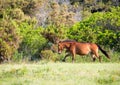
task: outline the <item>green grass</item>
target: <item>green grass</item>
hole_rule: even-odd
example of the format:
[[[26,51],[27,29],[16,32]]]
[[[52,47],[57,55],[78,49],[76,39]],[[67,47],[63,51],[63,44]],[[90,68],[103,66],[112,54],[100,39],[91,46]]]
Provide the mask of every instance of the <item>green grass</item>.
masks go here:
[[[57,62],[59,63],[52,63],[40,62],[38,63],[33,63],[25,64],[27,63],[17,64],[1,64],[0,67],[0,85],[120,85],[120,63],[73,63],[63,63]]]
[[[110,56],[111,59],[108,59],[103,53],[99,52],[99,54],[101,57],[101,59],[102,63],[106,63],[104,62],[108,63],[112,62],[113,63],[119,63],[120,61],[120,52],[115,52],[109,51],[111,52],[107,52]],[[75,62],[78,63],[82,63],[80,62],[85,63],[87,63],[85,62],[90,63],[93,61],[91,55],[89,54],[84,56],[76,55],[75,58]],[[66,62],[67,62],[71,63],[72,61],[72,60],[71,56],[70,56],[66,58]],[[60,60],[59,61],[63,59],[66,54],[64,53],[63,53],[59,55]],[[99,60],[97,57],[95,62],[99,62]]]

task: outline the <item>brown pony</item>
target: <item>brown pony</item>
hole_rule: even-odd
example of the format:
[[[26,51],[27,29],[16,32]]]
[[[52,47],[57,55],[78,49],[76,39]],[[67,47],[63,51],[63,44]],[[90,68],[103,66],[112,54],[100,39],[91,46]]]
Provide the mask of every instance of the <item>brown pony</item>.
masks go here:
[[[72,60],[74,63],[75,56],[76,54],[81,55],[86,55],[90,53],[91,53],[91,55],[93,59],[94,62],[96,59],[97,58],[99,58],[100,63],[101,62],[101,58],[98,53],[98,49],[101,50],[101,51],[106,57],[110,59],[110,57],[107,53],[107,52],[102,49],[99,45],[92,43],[85,43],[77,42],[73,40],[66,40],[64,41],[60,41],[58,44],[58,53],[60,54],[65,47],[67,53],[68,51],[68,54],[64,57],[63,61],[65,61],[66,57],[70,56],[72,53]]]

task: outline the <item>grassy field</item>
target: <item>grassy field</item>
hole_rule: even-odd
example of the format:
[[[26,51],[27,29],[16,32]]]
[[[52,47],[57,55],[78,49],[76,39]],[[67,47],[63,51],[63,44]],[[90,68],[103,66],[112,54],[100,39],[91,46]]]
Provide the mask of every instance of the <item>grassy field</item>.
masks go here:
[[[1,64],[0,67],[0,85],[120,85],[120,63],[73,63],[75,64],[71,63],[50,63],[41,62],[37,63],[31,63],[25,64],[27,63],[15,64]]]

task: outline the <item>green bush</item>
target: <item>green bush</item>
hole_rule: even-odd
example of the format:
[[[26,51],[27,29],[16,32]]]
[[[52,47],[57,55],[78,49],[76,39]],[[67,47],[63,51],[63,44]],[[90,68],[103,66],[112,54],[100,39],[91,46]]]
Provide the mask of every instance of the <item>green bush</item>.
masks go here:
[[[59,54],[55,53],[54,53],[50,50],[43,50],[42,52],[41,50],[42,59],[55,62],[60,59],[59,58],[57,55]]]
[[[69,29],[69,28],[66,27],[61,25],[62,26],[57,27],[56,25],[50,25],[46,27],[43,31],[43,32],[40,33],[49,41],[53,43],[58,43],[56,42],[60,39],[64,39],[67,38],[67,33]]]
[[[40,46],[44,44],[38,44],[41,42],[37,42],[37,40],[43,41],[41,43],[44,43],[44,39],[39,34],[40,31],[38,29],[34,30],[36,29],[33,30],[34,25],[35,27],[35,21],[36,23],[35,19],[30,18],[30,16],[32,16],[31,12],[35,13],[36,5],[41,4],[36,2],[40,2],[41,1],[36,1],[32,0],[28,1],[28,0],[27,1],[23,0],[16,0],[12,1],[8,0],[6,0],[1,3],[0,16],[0,62],[5,60],[6,59],[11,59],[15,52],[17,52],[18,48],[23,48],[22,51],[23,52],[29,49],[30,49],[31,54],[33,54],[37,51],[36,48],[39,49],[39,45]],[[28,25],[28,29],[27,30],[23,27],[27,27]],[[23,44],[21,47],[21,39]],[[33,44],[34,46],[32,50],[32,48]],[[25,49],[26,47],[30,47],[26,49]],[[27,33],[27,32],[31,32],[32,33]],[[35,37],[34,35],[35,32]],[[33,37],[30,36],[32,35]],[[34,12],[33,11],[34,9]]]
[[[97,43],[101,45],[103,45],[111,48],[112,49],[119,51],[120,51],[120,42],[119,44],[120,38],[120,28],[119,30],[120,24],[119,25],[120,21],[120,12],[117,11],[120,11],[120,7],[115,7],[117,8],[112,8],[112,11],[111,12],[99,13],[95,13],[88,18],[80,22],[75,24],[74,26],[73,24],[73,27],[69,29],[68,36],[70,39],[74,39],[78,41],[86,42],[90,42]]]
[[[47,41],[40,33],[40,31],[41,33],[43,28],[40,27],[35,29],[34,26],[34,24],[30,24],[26,22],[21,23],[18,27],[20,30],[20,34],[22,38],[22,41],[19,48],[19,52],[24,54],[22,55],[25,57],[26,56],[30,58],[35,55],[38,56],[39,56],[39,51],[41,51],[44,47],[45,46]]]
[[[19,35],[17,30],[13,23],[13,21],[11,20],[5,21],[7,20],[1,20],[0,23],[1,26],[0,31],[0,60],[2,56],[2,59],[3,57],[2,61],[6,59],[7,59],[7,60],[12,58],[12,56],[14,53],[18,48],[19,46],[20,41],[21,43],[20,35]]]

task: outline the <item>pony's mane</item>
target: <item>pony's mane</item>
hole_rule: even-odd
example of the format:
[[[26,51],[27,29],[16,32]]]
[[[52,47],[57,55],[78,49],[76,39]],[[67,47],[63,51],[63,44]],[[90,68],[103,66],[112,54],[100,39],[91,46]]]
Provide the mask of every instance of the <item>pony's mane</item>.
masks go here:
[[[65,41],[60,41],[63,42],[77,42],[74,40],[63,40]]]
[[[78,42],[76,41],[77,40],[72,40],[68,39],[68,40],[59,41],[61,42]],[[89,42],[79,42],[77,43],[91,43]]]

